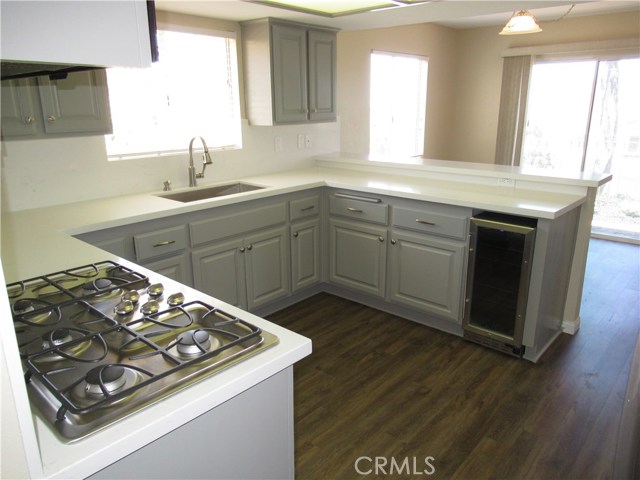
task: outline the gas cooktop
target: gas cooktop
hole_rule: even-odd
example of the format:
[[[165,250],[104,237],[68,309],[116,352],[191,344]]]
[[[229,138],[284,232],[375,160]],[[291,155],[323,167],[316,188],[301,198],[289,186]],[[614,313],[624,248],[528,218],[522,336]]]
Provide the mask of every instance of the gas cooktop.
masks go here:
[[[7,285],[15,329],[31,402],[63,441],[77,440],[125,417],[277,343],[277,337],[235,316],[207,303],[208,297],[186,299],[182,290],[165,295],[163,284],[119,264],[106,261],[37,277]]]

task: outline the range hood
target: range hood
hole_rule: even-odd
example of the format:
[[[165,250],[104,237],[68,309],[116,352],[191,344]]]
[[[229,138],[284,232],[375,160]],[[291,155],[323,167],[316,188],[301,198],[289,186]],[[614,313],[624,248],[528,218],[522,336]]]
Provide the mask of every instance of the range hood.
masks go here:
[[[25,1],[1,0],[0,5],[1,34],[0,73],[2,80],[46,75],[54,78],[63,78],[70,72],[114,66],[147,67],[157,59],[156,26],[154,2],[141,0],[79,2],[63,0]]]
[[[99,68],[95,66],[84,66],[64,64],[51,64],[3,61],[0,64],[1,79],[6,80],[46,75],[53,79],[58,79],[65,78],[68,73]]]

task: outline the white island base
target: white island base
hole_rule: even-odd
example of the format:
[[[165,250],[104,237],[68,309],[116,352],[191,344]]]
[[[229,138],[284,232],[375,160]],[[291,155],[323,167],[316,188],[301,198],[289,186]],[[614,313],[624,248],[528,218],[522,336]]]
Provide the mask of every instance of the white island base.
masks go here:
[[[294,479],[293,386],[293,366],[276,374],[118,461],[88,478],[95,479],[200,479]]]

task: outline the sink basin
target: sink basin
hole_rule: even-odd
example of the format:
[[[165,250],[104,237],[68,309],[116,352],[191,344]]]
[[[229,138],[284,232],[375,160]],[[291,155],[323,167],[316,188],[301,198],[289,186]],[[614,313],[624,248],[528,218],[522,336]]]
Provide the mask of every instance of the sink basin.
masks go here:
[[[233,184],[228,184],[199,189],[194,189],[180,192],[163,194],[156,196],[185,203],[206,199],[221,197],[265,188],[265,187],[242,183],[231,183]]]

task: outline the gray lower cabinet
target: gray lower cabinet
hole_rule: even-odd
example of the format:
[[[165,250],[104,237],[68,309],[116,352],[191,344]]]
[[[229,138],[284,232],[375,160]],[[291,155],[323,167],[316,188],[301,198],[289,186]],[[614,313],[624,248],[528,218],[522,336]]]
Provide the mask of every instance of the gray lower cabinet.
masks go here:
[[[291,233],[291,273],[292,292],[294,293],[303,289],[317,284],[321,282],[321,275],[320,220],[318,218],[308,221],[295,223],[290,227]]]
[[[271,302],[287,296],[290,292],[289,269],[289,249],[287,228],[283,226],[254,234],[214,243],[206,247],[193,250],[191,255],[195,288],[240,308],[254,310]]]
[[[357,222],[343,221],[329,218],[329,279],[332,283],[384,298],[385,292],[387,243],[386,242],[386,228],[372,226]]]
[[[169,278],[183,284],[192,285],[190,274],[190,257],[185,253],[178,255],[147,262],[140,263],[145,267],[168,278]]]
[[[9,80],[2,81],[2,133],[4,138],[40,138],[51,135],[75,135],[94,134],[99,135],[111,133],[112,129],[106,75],[104,69],[70,73],[65,79],[53,80],[46,76],[27,79]]]
[[[391,302],[411,307],[417,310],[435,314],[460,323],[463,286],[464,261],[466,252],[466,244],[460,241],[445,239],[427,235],[412,234],[392,229],[390,239],[388,273],[389,282],[388,289],[388,298]]]

